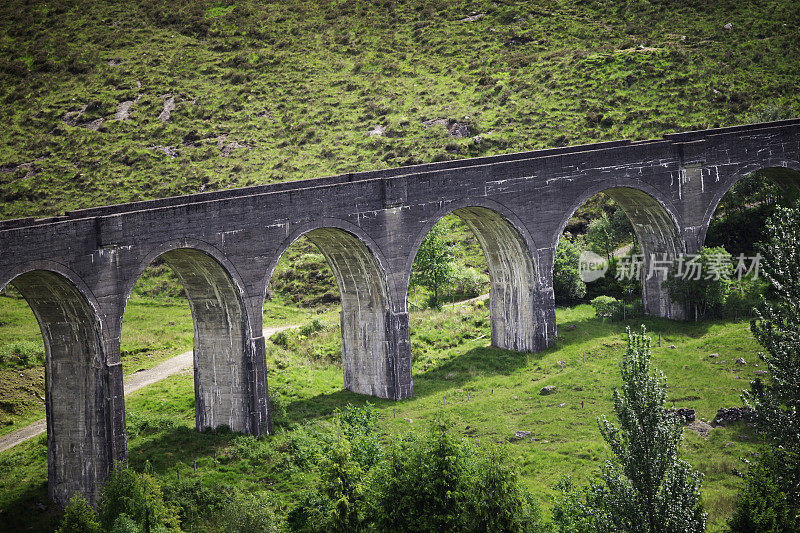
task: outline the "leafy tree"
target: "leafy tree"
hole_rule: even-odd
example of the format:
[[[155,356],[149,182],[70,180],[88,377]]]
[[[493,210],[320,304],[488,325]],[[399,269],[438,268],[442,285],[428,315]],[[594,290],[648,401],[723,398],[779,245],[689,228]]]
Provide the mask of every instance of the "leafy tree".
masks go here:
[[[227,504],[222,514],[223,531],[231,533],[276,533],[278,529],[276,521],[270,506],[270,500],[267,494],[259,493],[252,494],[246,493],[236,493]]]
[[[713,315],[719,316],[723,313],[731,287],[731,277],[734,269],[730,255],[723,247],[704,247],[699,250],[695,259],[685,255],[683,260],[676,261],[670,273],[662,285],[668,292],[673,301],[681,302],[689,314],[702,318]]]
[[[490,457],[477,455],[470,445],[450,435],[443,423],[437,423],[428,436],[419,439],[402,441],[390,456],[381,474],[377,476],[375,522],[379,531],[400,531],[509,532],[536,531],[540,527],[538,506],[519,483],[514,473],[505,465],[502,456],[494,455]]]
[[[701,476],[677,456],[683,430],[677,418],[665,412],[666,394],[666,379],[662,373],[651,370],[650,340],[643,326],[641,334],[634,334],[628,329],[628,346],[620,365],[623,383],[622,388],[613,390],[614,407],[620,424],[619,428],[604,417],[597,419],[602,436],[611,448],[616,460],[606,462],[601,469],[599,479],[592,482],[586,493],[585,513],[589,524],[597,531],[633,531],[646,533],[665,532],[703,532],[707,515],[702,510],[699,491]]]
[[[613,236],[616,244],[631,243],[635,243],[636,238],[634,230],[629,218],[621,208],[617,206],[610,220],[611,227]]]
[[[769,378],[766,382],[756,379],[744,396],[745,403],[757,409],[759,428],[766,436],[774,451],[782,460],[772,462],[780,469],[773,474],[778,489],[785,499],[785,504],[776,504],[776,509],[786,505],[793,510],[795,521],[800,522],[800,425],[800,206],[793,208],[778,208],[775,215],[767,225],[768,241],[760,246],[763,257],[761,264],[762,273],[769,283],[774,297],[772,301],[763,300],[756,312],[756,317],[751,323],[751,330],[758,341],[766,350],[759,355],[769,371]],[[749,477],[745,492],[756,490],[759,476]],[[741,515],[749,504],[742,500],[736,514]]]
[[[118,516],[124,513],[138,526],[146,531],[161,526],[168,529],[179,530],[178,516],[176,510],[166,504],[159,484],[152,476],[146,473],[138,473],[128,467],[118,463],[112,471],[103,489],[98,507],[98,514],[102,527],[106,530],[111,530],[114,526]]]
[[[424,287],[432,294],[430,302],[434,308],[440,308],[440,292],[443,286],[451,281],[454,270],[453,254],[451,248],[444,240],[444,227],[440,224],[435,224],[421,244],[414,261],[410,281],[412,285]]]
[[[800,530],[800,512],[787,491],[797,479],[796,475],[786,468],[787,455],[782,451],[766,446],[749,468],[745,478],[745,484],[739,494],[735,511],[729,523],[730,530],[734,533],[767,532],[779,533]]]
[[[83,496],[75,493],[69,501],[65,511],[65,515],[60,524],[58,533],[99,533],[101,530],[101,525],[93,508]]]
[[[610,263],[615,247],[616,241],[614,228],[607,214],[603,213],[600,217],[595,219],[590,222],[587,230],[587,241],[590,246],[596,253],[605,255]]]
[[[565,232],[559,241],[555,256],[553,272],[553,286],[556,303],[566,303],[574,301],[585,296],[587,290],[586,285],[580,277],[579,266],[580,251],[570,233]]]

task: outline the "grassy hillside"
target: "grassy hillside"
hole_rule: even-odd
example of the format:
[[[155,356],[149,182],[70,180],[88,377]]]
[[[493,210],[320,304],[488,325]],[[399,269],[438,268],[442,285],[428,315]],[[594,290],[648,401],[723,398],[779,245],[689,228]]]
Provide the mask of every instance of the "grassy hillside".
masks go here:
[[[744,122],[756,115],[763,118],[800,114],[800,4],[790,0],[752,2],[689,0],[658,0],[617,3],[588,0],[514,2],[478,0],[380,0],[360,2],[295,0],[277,2],[188,0],[49,1],[9,0],[0,8],[0,217],[56,214],[66,209],[375,168],[625,137],[645,138],[672,131]]]
[[[277,435],[265,440],[223,432],[198,434],[194,430],[193,384],[191,371],[135,393],[127,401],[130,465],[143,470],[147,461],[174,500],[201,505],[185,517],[184,530],[213,530],[216,514],[204,499],[233,487],[263,493],[282,517],[315,482],[317,455],[326,441],[335,438],[332,411],[349,403],[375,402],[386,443],[410,431],[418,432],[436,418],[450,419],[454,433],[480,443],[507,447],[515,470],[547,511],[551,507],[555,484],[561,476],[572,476],[580,486],[609,454],[596,426],[596,416],[612,413],[611,389],[620,382],[618,364],[625,345],[623,323],[595,319],[589,306],[557,310],[560,336],[556,346],[540,354],[522,354],[491,348],[488,344],[488,312],[483,305],[463,305],[438,313],[428,311],[411,314],[415,398],[396,403],[343,392],[341,368],[330,348],[339,346],[336,316],[323,316],[320,328],[310,326],[268,343],[268,368]],[[719,407],[740,406],[739,393],[754,376],[757,346],[745,323],[733,321],[683,324],[664,320],[645,320],[654,338],[654,364],[667,373],[670,399],[678,407],[695,407],[699,418],[711,420]],[[744,425],[714,428],[706,436],[687,429],[681,454],[705,475],[703,498],[714,532],[731,513],[740,480],[736,473],[745,469],[741,460],[757,448],[752,430]],[[37,509],[37,502],[46,502],[46,456],[44,439],[38,439],[0,455],[0,523],[13,530],[23,524],[45,531],[53,518],[52,510]],[[539,390],[546,385],[555,385],[556,393],[541,397]],[[527,438],[512,440],[516,431],[531,431]],[[735,364],[742,356],[748,364]]]

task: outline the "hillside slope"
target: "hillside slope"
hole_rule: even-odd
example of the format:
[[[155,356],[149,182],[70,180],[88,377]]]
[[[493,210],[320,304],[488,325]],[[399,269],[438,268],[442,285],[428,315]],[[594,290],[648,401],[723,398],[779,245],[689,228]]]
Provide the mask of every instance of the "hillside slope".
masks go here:
[[[54,214],[72,208],[399,165],[625,137],[646,138],[673,131],[800,114],[800,5],[791,0],[768,2],[645,0],[620,4],[589,0],[517,2],[474,0],[380,0],[365,2],[290,0],[278,2],[185,0],[49,1],[8,0],[0,6],[0,218]]]

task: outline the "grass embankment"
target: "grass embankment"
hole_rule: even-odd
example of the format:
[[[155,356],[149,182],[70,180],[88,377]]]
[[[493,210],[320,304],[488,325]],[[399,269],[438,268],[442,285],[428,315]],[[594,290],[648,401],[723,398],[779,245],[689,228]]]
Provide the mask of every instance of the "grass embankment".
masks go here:
[[[337,343],[335,316],[322,317],[321,326],[286,334],[288,350],[269,342],[268,362],[270,387],[276,406],[275,435],[261,441],[224,432],[201,434],[194,432],[192,374],[178,375],[127,398],[130,465],[142,470],[148,461],[162,484],[183,494],[199,494],[194,483],[207,488],[232,487],[270,491],[279,517],[289,510],[301,492],[315,483],[314,464],[321,440],[334,431],[331,419],[333,410],[348,403],[374,402],[381,418],[380,426],[388,442],[404,432],[417,431],[431,419],[447,417],[456,433],[489,445],[506,445],[525,484],[549,509],[555,481],[568,474],[582,484],[609,453],[596,427],[596,416],[612,413],[611,388],[619,382],[617,363],[625,344],[623,323],[595,319],[589,306],[558,310],[559,338],[557,345],[540,354],[519,354],[489,347],[488,310],[480,304],[412,314],[415,398],[395,403],[341,391],[342,378],[335,352],[324,349]],[[669,378],[669,396],[676,406],[696,408],[699,416],[710,421],[718,408],[740,405],[739,393],[754,376],[757,347],[744,322],[679,323],[658,319],[644,319],[655,338],[661,332],[662,347],[655,341],[654,362]],[[702,495],[715,531],[730,514],[740,481],[735,472],[744,467],[739,459],[755,450],[755,438],[745,426],[713,429],[708,439],[686,430],[682,454],[706,476]],[[0,455],[0,521],[13,528],[23,523],[45,529],[53,517],[36,509],[36,502],[46,502],[46,455],[43,437]],[[199,529],[213,526],[214,516],[200,514],[191,519]],[[541,397],[539,390],[546,385],[555,385],[556,393]],[[528,438],[509,442],[515,431],[530,431]],[[736,365],[737,357],[745,357],[747,365]]]
[[[0,4],[0,105],[4,124],[0,131],[0,218],[59,214],[68,209],[378,168],[613,139],[656,137],[669,132],[794,115],[800,113],[800,41],[797,37],[800,6],[792,0],[765,2],[705,1],[613,3],[596,0],[582,1],[505,3],[483,0],[366,1],[349,3],[294,0],[269,4],[248,0],[233,3],[210,0],[53,1],[45,3],[11,0]]]

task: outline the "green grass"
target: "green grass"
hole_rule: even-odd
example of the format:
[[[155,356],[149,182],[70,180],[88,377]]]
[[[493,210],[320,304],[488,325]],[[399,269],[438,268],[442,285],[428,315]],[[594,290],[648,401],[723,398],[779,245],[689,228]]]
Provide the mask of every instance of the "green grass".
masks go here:
[[[374,402],[381,418],[380,427],[387,442],[408,431],[418,431],[434,418],[449,418],[454,432],[487,445],[507,445],[518,474],[547,510],[552,505],[553,484],[566,474],[582,485],[610,453],[596,428],[596,416],[612,415],[611,390],[620,380],[617,365],[625,345],[624,327],[641,321],[611,322],[594,318],[589,306],[558,310],[559,338],[556,346],[538,354],[508,352],[487,346],[488,312],[483,305],[465,305],[439,312],[412,313],[415,398],[395,403],[342,391],[341,367],[324,357],[312,358],[305,349],[311,344],[323,346],[336,336],[335,320],[323,317],[323,330],[290,341],[290,351],[268,342],[269,388],[277,405],[276,434],[260,441],[223,432],[197,434],[193,429],[193,385],[191,373],[176,376],[133,394],[127,400],[130,463],[141,470],[148,461],[161,482],[172,487],[179,475],[211,486],[266,490],[272,494],[279,517],[287,513],[302,491],[314,485],[314,454],[320,440],[333,431],[330,419],[335,408],[351,403]],[[700,418],[712,419],[718,408],[740,405],[739,394],[754,376],[757,346],[744,322],[679,323],[660,319],[644,319],[654,337],[654,364],[669,376],[669,397],[677,407],[695,407]],[[739,459],[756,450],[757,440],[748,427],[715,428],[707,440],[687,430],[681,454],[705,475],[703,498],[714,531],[729,517],[740,481],[734,472],[744,468]],[[0,510],[21,509],[17,518],[44,527],[49,515],[36,510],[35,501],[45,501],[45,457],[41,440],[27,443],[0,456]],[[538,440],[508,441],[515,431],[531,431]],[[547,396],[538,395],[544,385],[555,385],[558,392]],[[737,357],[745,357],[747,365],[734,364]],[[209,517],[199,521],[211,528]]]
[[[74,208],[401,165],[627,137],[641,139],[669,132],[800,114],[799,41],[796,34],[800,8],[793,0],[753,3],[718,1],[608,3],[597,0],[537,1],[511,4],[482,0],[367,1],[351,3],[304,0],[267,4],[250,0],[227,4],[212,0],[85,2],[54,0],[46,4],[12,0],[0,5],[0,107],[5,125],[0,131],[0,217],[47,215]],[[128,121],[112,120],[119,103],[134,100]],[[167,94],[174,96],[176,106],[168,123],[159,120]],[[466,138],[452,137],[446,127],[453,120],[469,126]],[[387,126],[382,136],[367,135],[377,125]],[[98,132],[81,126],[102,118]],[[468,23],[461,20],[472,12],[486,15]],[[67,123],[66,114],[83,109],[83,115]]]

